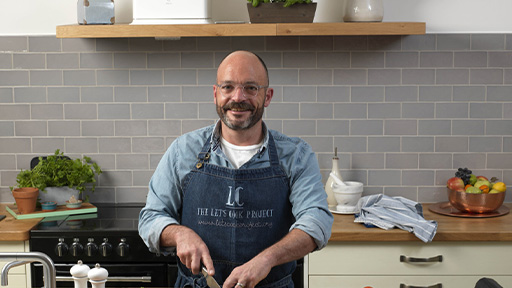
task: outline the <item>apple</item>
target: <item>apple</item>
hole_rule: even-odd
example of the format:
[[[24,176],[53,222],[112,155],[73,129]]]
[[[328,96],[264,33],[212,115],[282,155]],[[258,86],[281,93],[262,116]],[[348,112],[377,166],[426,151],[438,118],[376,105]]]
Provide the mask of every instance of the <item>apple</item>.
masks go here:
[[[492,194],[501,193],[501,192],[495,189],[491,189],[489,192],[489,194]]]
[[[469,187],[468,187],[465,192],[467,193],[474,194],[482,194],[482,191],[480,189],[473,186]]]
[[[464,191],[464,182],[461,178],[457,177],[453,177],[447,180],[447,187],[452,190],[459,191]]]
[[[492,186],[491,185],[489,181],[487,180],[478,180],[474,185],[474,187],[479,188],[480,188],[480,186],[486,185],[488,187]]]
[[[483,176],[476,176],[477,181],[482,180],[489,181],[489,179],[487,177]]]

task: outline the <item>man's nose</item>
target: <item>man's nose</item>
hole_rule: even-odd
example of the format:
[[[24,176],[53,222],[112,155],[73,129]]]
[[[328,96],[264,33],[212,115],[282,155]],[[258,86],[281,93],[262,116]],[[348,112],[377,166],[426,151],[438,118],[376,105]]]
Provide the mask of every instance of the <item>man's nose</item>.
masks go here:
[[[244,94],[244,87],[239,85],[240,86],[235,86],[235,89],[231,97],[233,101],[240,102],[247,99]]]

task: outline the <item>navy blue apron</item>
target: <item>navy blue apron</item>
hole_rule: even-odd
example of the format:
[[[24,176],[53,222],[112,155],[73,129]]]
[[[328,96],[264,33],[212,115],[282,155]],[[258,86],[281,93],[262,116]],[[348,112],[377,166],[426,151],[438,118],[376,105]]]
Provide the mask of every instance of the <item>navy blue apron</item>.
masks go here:
[[[186,226],[194,230],[207,245],[215,267],[215,273],[214,277],[221,286],[235,267],[244,264],[266,248],[277,242],[287,234],[295,220],[289,200],[290,189],[286,175],[279,165],[279,159],[272,135],[269,133],[268,147],[270,163],[269,167],[254,169],[232,169],[207,163],[210,157],[210,145],[209,140],[204,146],[198,156],[198,161],[194,169],[185,177],[183,187],[182,225]],[[294,288],[291,276],[296,266],[296,262],[292,261],[272,268],[268,276],[255,287],[268,288]],[[182,287],[189,285],[193,287],[207,287],[204,277],[197,275],[192,275],[191,271],[178,260],[179,275],[175,286]]]

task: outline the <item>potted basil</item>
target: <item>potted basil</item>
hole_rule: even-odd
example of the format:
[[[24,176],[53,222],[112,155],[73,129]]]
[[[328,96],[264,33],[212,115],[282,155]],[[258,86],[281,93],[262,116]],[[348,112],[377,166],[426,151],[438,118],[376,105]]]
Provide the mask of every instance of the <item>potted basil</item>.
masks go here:
[[[38,188],[41,193],[39,193],[40,202],[51,201],[55,201],[59,205],[66,204],[72,195],[78,199],[88,186],[94,192],[96,185],[96,181],[95,176],[102,174],[100,166],[92,162],[90,158],[86,156],[80,159],[70,159],[57,149],[54,154],[46,157],[39,157],[38,163],[30,170],[21,170],[16,179],[17,187],[31,187]],[[84,200],[88,202],[88,197]],[[14,187],[10,187],[12,191]]]
[[[247,4],[251,24],[252,23],[312,23],[315,15],[317,3],[313,3],[312,0],[246,0],[251,3]]]

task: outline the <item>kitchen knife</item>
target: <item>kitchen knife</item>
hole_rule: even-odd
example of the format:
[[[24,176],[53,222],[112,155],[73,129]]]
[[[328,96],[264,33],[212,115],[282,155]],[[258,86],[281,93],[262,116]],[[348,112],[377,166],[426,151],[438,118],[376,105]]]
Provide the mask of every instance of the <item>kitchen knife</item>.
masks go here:
[[[208,287],[213,288],[220,288],[219,284],[216,281],[213,277],[209,275],[206,268],[204,267],[202,267],[202,273],[206,279]]]

